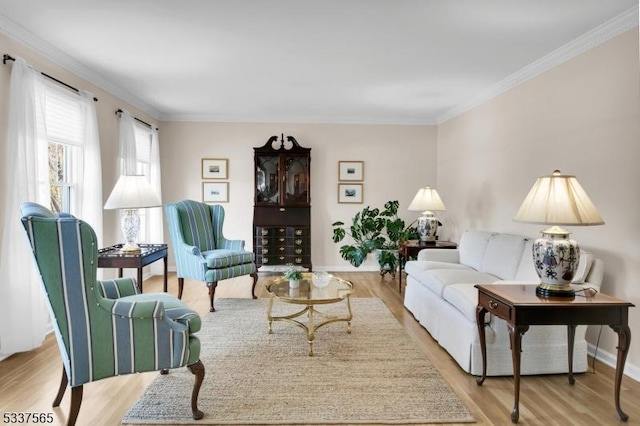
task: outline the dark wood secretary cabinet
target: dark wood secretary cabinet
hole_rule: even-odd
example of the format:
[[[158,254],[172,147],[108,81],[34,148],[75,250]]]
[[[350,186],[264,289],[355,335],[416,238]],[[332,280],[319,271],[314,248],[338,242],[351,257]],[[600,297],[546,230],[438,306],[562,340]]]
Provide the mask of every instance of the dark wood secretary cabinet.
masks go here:
[[[310,187],[310,148],[302,148],[294,137],[282,135],[279,142],[277,136],[272,136],[262,147],[254,148],[255,176],[255,187],[253,231],[253,243],[257,266],[295,264],[312,270],[311,257]]]

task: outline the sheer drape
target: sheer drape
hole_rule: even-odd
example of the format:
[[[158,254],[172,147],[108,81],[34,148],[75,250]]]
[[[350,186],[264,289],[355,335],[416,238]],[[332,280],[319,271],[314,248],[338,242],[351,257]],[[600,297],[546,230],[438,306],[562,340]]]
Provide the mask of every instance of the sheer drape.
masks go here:
[[[78,206],[72,213],[92,226],[96,234],[99,243],[102,243],[103,215],[102,179],[100,145],[97,119],[93,94],[82,91],[80,95],[80,104],[84,126],[83,143],[81,150],[81,160],[74,163],[78,168],[78,176],[82,177],[78,184]]]
[[[137,159],[136,144],[134,128],[134,120],[128,111],[124,110],[120,115],[119,130],[119,154],[120,160],[118,166],[118,175],[135,175],[137,172]]]
[[[151,131],[150,173],[149,178],[152,186],[160,197],[162,193],[161,186],[161,173],[158,132],[154,127]],[[157,243],[164,243],[163,220],[163,209],[159,207],[148,209],[149,225],[149,236],[150,242]],[[160,265],[160,262],[156,262],[151,265],[151,274],[156,275],[164,274],[163,265]]]
[[[48,154],[44,119],[45,93],[41,74],[32,69],[20,58],[16,58],[12,68],[9,98],[9,115],[6,145],[4,192],[4,221],[2,230],[0,265],[0,354],[7,355],[17,352],[26,351],[39,346],[44,339],[49,319],[48,312],[41,287],[41,282],[32,262],[32,253],[20,221],[20,204],[27,201],[35,201],[49,206],[51,196],[48,175]]]

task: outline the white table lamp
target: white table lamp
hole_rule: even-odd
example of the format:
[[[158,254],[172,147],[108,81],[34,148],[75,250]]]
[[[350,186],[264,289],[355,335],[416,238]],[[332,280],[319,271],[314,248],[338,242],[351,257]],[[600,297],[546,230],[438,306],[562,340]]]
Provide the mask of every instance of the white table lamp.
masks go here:
[[[434,215],[432,211],[444,211],[445,207],[439,195],[435,189],[427,187],[420,188],[408,208],[409,211],[421,211],[422,215],[418,219],[418,230],[421,242],[435,242],[437,233],[438,224],[438,220]]]
[[[126,241],[121,250],[131,252],[139,252],[140,249],[137,243],[140,227],[140,218],[138,212],[139,208],[157,207],[162,204],[159,196],[144,175],[121,175],[104,206],[105,209],[124,209],[121,221],[121,228]]]
[[[513,220],[526,223],[547,224],[552,226],[541,231],[543,237],[536,240],[533,247],[533,262],[542,283],[537,288],[538,295],[560,297],[574,297],[575,293],[570,284],[573,279],[579,262],[580,252],[577,242],[569,238],[570,232],[560,227],[565,225],[580,226],[600,225],[605,223],[588,196],[577,180],[575,176],[563,175],[559,170],[555,170],[552,175],[539,177],[523,202]]]

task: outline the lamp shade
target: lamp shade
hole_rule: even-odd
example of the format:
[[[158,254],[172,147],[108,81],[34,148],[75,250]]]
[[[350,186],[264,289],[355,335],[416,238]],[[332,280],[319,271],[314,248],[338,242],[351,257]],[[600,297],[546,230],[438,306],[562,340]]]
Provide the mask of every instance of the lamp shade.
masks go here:
[[[427,186],[419,189],[414,198],[410,204],[408,208],[409,211],[442,211],[446,210],[444,204],[436,190]]]
[[[583,226],[604,224],[603,220],[588,196],[577,180],[575,176],[561,174],[560,170],[555,170],[551,176],[542,176],[538,178],[523,202],[514,218],[514,221],[539,224],[568,225]]]
[[[160,197],[144,175],[121,175],[104,206],[105,209],[134,209],[150,207],[156,207],[162,204]]]

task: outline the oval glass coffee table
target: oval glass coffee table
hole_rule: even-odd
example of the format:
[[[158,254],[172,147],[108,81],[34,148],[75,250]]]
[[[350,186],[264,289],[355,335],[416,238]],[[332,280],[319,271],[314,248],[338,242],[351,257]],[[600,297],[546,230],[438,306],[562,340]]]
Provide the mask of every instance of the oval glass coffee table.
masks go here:
[[[306,330],[309,344],[309,356],[313,356],[313,346],[315,331],[321,327],[330,323],[342,321],[347,323],[347,333],[351,334],[351,321],[353,316],[350,304],[349,297],[353,292],[353,283],[334,276],[330,276],[329,284],[321,288],[315,286],[312,281],[313,273],[303,273],[303,277],[300,281],[298,288],[290,288],[288,280],[283,277],[276,278],[267,283],[266,289],[270,296],[267,312],[267,317],[269,324],[269,334],[273,333],[272,325],[274,321],[284,321],[292,323]],[[273,304],[276,300],[288,304],[305,306],[302,310],[289,315],[277,316],[272,315]],[[346,300],[347,312],[345,316],[328,315],[317,310],[315,306],[322,305],[335,304]],[[307,319],[306,323],[301,320],[304,315]]]

